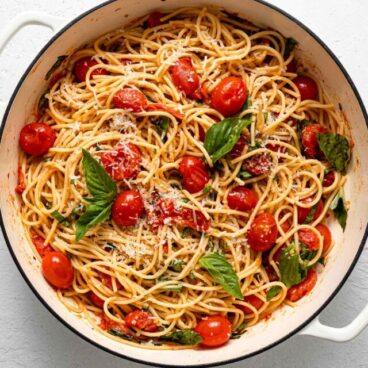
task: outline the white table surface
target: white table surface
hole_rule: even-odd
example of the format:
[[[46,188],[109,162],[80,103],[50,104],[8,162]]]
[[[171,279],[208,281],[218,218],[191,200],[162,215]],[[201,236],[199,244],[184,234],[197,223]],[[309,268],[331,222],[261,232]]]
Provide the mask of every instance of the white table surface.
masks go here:
[[[36,368],[74,368],[85,367],[94,368],[107,367],[111,368],[124,367],[138,368],[144,366],[115,357],[96,348],[75,335],[54,318],[41,304],[26,285],[9,254],[2,235],[0,237],[0,367],[5,368],[29,367]],[[368,23],[365,18],[368,11],[368,1],[360,0],[272,0],[271,2],[298,18],[322,38],[339,58],[354,81],[368,108]],[[261,368],[265,367],[284,368],[314,367],[355,368],[368,367],[368,329],[353,341],[341,344],[320,340],[316,338],[295,336],[282,344],[262,354],[244,361],[228,365],[233,368],[238,367]],[[51,35],[51,31],[35,26],[21,30],[0,56],[0,101],[6,101],[9,97],[22,73],[41,47]],[[351,276],[338,295],[322,314],[322,321],[338,328],[351,321],[368,301],[368,252],[366,248]],[[96,0],[0,0],[0,29],[11,19],[23,11],[36,10],[70,19],[101,2]]]

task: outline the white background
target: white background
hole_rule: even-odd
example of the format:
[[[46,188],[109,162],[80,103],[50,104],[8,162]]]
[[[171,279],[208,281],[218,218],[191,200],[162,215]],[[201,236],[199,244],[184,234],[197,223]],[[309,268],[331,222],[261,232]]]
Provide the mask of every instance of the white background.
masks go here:
[[[3,237],[0,234],[0,368],[30,367],[35,368],[74,368],[85,367],[94,368],[107,367],[111,368],[124,367],[138,368],[143,366],[110,355],[94,347],[75,335],[55,319],[41,304],[32,293],[21,277],[7,250]],[[341,61],[354,81],[363,99],[368,107],[368,24],[366,17],[368,10],[368,2],[363,0],[271,0],[273,4],[285,10],[300,20],[322,38]],[[284,343],[258,356],[228,366],[233,368],[238,367],[256,368],[271,367],[275,368],[302,367],[320,368],[331,367],[337,368],[344,367],[368,367],[368,329],[353,341],[342,344],[332,343],[315,338],[295,336]],[[21,75],[40,48],[51,37],[51,31],[40,27],[33,26],[22,30],[13,40],[0,56],[0,102],[8,99]],[[339,294],[323,313],[321,321],[337,327],[342,326],[352,320],[368,301],[368,251],[365,250],[358,264],[347,282]],[[42,11],[69,19],[102,2],[95,0],[0,0],[0,30],[13,18],[23,11],[33,10]]]

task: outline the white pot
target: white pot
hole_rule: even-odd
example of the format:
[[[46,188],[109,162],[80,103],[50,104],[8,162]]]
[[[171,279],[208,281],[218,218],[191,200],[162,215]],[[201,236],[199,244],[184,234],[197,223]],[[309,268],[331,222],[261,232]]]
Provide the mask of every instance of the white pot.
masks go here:
[[[367,235],[368,211],[368,145],[367,114],[353,83],[337,59],[321,40],[303,25],[284,12],[268,4],[253,0],[226,0],[227,11],[240,13],[256,23],[277,29],[286,36],[291,36],[299,40],[300,50],[297,56],[310,63],[335,101],[341,103],[351,125],[354,142],[354,155],[346,188],[346,197],[351,203],[346,231],[343,235],[338,225],[332,227],[333,236],[337,243],[315,289],[309,296],[303,299],[295,309],[285,307],[273,314],[271,320],[259,324],[237,340],[232,340],[226,346],[211,350],[151,351],[116,342],[93,330],[88,323],[69,312],[57,299],[54,292],[41,275],[39,263],[35,261],[26,240],[18,213],[19,203],[14,194],[17,178],[16,173],[18,157],[18,137],[21,128],[27,120],[38,97],[46,87],[44,76],[59,55],[65,54],[102,34],[119,27],[137,17],[156,9],[166,9],[186,5],[224,5],[223,0],[187,0],[179,2],[172,0],[117,0],[102,4],[77,18],[67,25],[52,38],[36,57],[20,81],[6,109],[1,130],[0,165],[0,182],[1,226],[11,254],[24,278],[43,304],[64,324],[85,339],[105,350],[129,359],[155,365],[212,365],[226,363],[248,357],[271,347],[298,332],[343,342],[357,335],[368,322],[368,307],[353,322],[342,330],[320,325],[317,316],[336,294],[346,280],[362,251]],[[13,34],[22,27],[29,24],[43,24],[57,31],[66,21],[39,13],[22,14],[10,23],[0,37],[0,51]]]

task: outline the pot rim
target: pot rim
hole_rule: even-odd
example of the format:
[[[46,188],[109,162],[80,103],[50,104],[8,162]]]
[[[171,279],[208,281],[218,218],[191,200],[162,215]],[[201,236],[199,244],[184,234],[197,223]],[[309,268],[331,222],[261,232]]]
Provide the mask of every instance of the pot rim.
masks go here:
[[[359,248],[352,262],[340,283],[325,302],[312,315],[286,335],[270,344],[260,349],[242,356],[213,363],[207,363],[191,365],[186,365],[186,367],[213,367],[238,362],[257,355],[274,347],[285,341],[300,331],[316,318],[327,306],[335,297],[347,280],[356,265],[363,250],[366,241],[368,237],[368,222],[367,224]],[[141,363],[150,366],[158,366],[153,363],[126,355],[110,349],[94,341],[86,335],[83,334],[72,326],[50,307],[48,303],[39,293],[33,285],[20,264],[13,250],[9,239],[7,233],[1,210],[0,211],[0,226],[7,246],[12,258],[23,278],[37,298],[52,315],[66,327],[84,340],[96,347],[106,352],[121,358],[137,363]],[[24,81],[35,64],[47,51],[54,42],[57,39],[76,23],[95,11],[119,0],[108,0],[80,14],[68,23],[53,36],[37,54],[20,79],[8,103],[1,123],[0,132],[0,146],[9,112],[16,96]],[[251,0],[269,8],[273,11],[277,12],[286,17],[310,35],[328,54],[335,63],[345,77],[353,92],[363,115],[367,127],[368,129],[368,114],[358,91],[352,79],[342,64],[337,57],[327,45],[310,29],[300,21],[285,11],[274,5],[263,0]],[[164,364],[160,364],[161,367],[181,367],[177,365]]]

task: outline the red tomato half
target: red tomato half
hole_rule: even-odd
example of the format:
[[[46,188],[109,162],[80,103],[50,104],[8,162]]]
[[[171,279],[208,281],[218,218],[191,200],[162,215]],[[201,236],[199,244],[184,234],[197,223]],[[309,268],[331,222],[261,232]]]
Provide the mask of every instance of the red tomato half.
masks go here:
[[[25,153],[38,156],[43,155],[52,147],[56,139],[56,135],[53,129],[48,125],[44,123],[35,122],[27,124],[23,127],[20,133],[19,142],[22,149]]]
[[[153,206],[154,210],[148,213],[148,222],[152,229],[156,229],[160,226],[164,225],[166,219],[174,220],[178,213],[175,207],[173,200],[166,198],[160,198]]]
[[[317,139],[317,133],[325,133],[328,131],[320,125],[318,124],[312,124],[310,125],[304,126],[302,130],[302,142],[304,153],[307,157],[311,158],[315,158],[320,156],[323,155],[319,147]]]
[[[200,86],[199,76],[193,66],[190,57],[182,57],[172,66],[169,69],[174,85],[188,97],[194,97],[195,91],[196,93]]]
[[[184,210],[181,210],[177,217],[175,218],[175,222],[180,226],[185,227],[189,227],[194,230],[201,231],[206,231],[209,229],[210,225],[210,220],[207,220],[203,214],[201,212],[186,208],[182,209]]]
[[[86,79],[87,73],[90,68],[98,64],[98,62],[90,57],[85,57],[81,59],[80,59],[75,63],[73,72],[78,82],[84,82]],[[107,75],[108,73],[105,69],[101,68],[98,68],[91,72],[90,77],[93,80],[94,76],[101,75]]]
[[[240,137],[232,149],[229,154],[231,159],[234,159],[241,156],[243,153],[245,148],[248,144],[248,141],[244,135],[241,135]]]
[[[195,193],[201,191],[205,186],[209,180],[210,176],[203,162],[199,158],[192,156],[184,156],[179,166],[179,171],[183,178],[183,185],[186,190],[191,193]]]
[[[306,208],[300,207],[299,206],[297,210],[298,214],[298,221],[299,225],[304,223],[313,207]],[[314,221],[319,217],[322,212],[324,207],[324,203],[322,199],[317,203],[317,208],[314,214],[312,221]],[[304,199],[300,202],[307,204],[313,201],[313,197],[309,197]]]
[[[118,331],[127,335],[129,335],[132,333],[131,332],[127,326],[126,327],[125,321],[120,323],[112,320],[108,318],[106,314],[102,312],[100,324],[101,329],[108,331],[109,329],[113,329]]]
[[[319,247],[319,239],[318,237],[312,230],[308,229],[302,229],[300,230],[299,230],[298,234],[300,242],[301,242],[307,246],[310,250],[317,250]]]
[[[113,98],[113,106],[116,108],[131,110],[134,112],[140,112],[144,111],[147,106],[147,100],[144,94],[140,91],[136,89],[132,88],[125,88],[116,92]]]
[[[307,100],[316,100],[318,96],[318,87],[315,81],[309,77],[305,76],[297,76],[293,81],[297,87],[300,93],[302,101]]]
[[[127,314],[125,318],[126,325],[129,327],[135,328],[148,332],[153,332],[157,331],[158,327],[156,324],[154,319],[151,313],[141,310],[136,310]]]
[[[140,194],[137,190],[128,190],[119,194],[115,200],[112,209],[112,218],[118,225],[123,226],[132,226],[136,224],[139,218],[143,215],[144,211],[144,205],[143,200]]]
[[[46,254],[54,251],[54,250],[49,243],[45,244],[45,240],[43,237],[36,234],[32,235],[32,241],[41,257],[44,257]]]
[[[258,196],[256,192],[250,189],[243,187],[239,186],[232,189],[228,194],[227,199],[229,208],[236,210],[243,211],[248,211],[254,208],[258,201]]]
[[[323,187],[328,187],[332,185],[334,183],[335,179],[335,174],[332,170],[331,172],[329,172],[324,176],[323,181],[322,183]]]
[[[269,213],[262,213],[257,216],[254,220],[247,234],[247,239],[250,246],[253,250],[263,252],[268,251],[272,247],[276,240],[278,235],[277,225],[275,220],[273,216]]]
[[[52,285],[57,288],[62,289],[67,289],[72,285],[74,277],[74,270],[70,261],[63,253],[57,251],[53,251],[46,254],[45,255],[42,261],[42,272],[46,280]]]
[[[158,11],[153,11],[149,16],[147,20],[148,27],[152,28],[157,26],[161,24],[162,24],[161,19],[163,16],[163,14],[162,13]]]
[[[215,315],[213,316],[209,316],[201,320],[197,325],[194,330],[201,336],[203,340],[201,343],[202,346],[209,347],[217,347],[223,345],[229,341],[232,331],[230,322],[227,318],[220,315]]]
[[[316,284],[317,280],[317,276],[316,272],[312,269],[311,268],[305,280],[298,284],[290,288],[287,293],[287,299],[293,302],[295,302],[299,300],[309,293],[314,287]]]
[[[263,306],[263,302],[261,299],[256,296],[252,294],[253,295],[246,296],[244,297],[244,301],[250,304],[258,310]],[[239,308],[246,314],[252,314],[253,312],[250,308],[240,305],[237,307]]]
[[[289,73],[296,73],[297,71],[297,67],[295,59],[293,59],[287,66],[286,72],[287,71]]]
[[[139,172],[142,159],[141,154],[138,148],[134,144],[125,142],[117,145],[115,149],[111,151],[105,152],[101,154],[101,163],[104,167],[108,174],[116,181],[120,181],[125,179],[132,178],[136,177]]]
[[[329,229],[326,225],[322,224],[318,224],[317,226],[316,224],[316,228],[320,233],[323,238],[323,252],[325,252],[328,250],[331,245],[332,241],[332,237],[331,233]]]
[[[247,98],[247,90],[246,86],[244,82],[241,78],[235,77],[226,77],[220,81],[220,82],[215,88],[212,93],[211,99],[211,103],[212,107],[218,111],[226,117],[231,116],[239,112],[242,108]]]
[[[99,308],[103,308],[104,305],[104,301],[93,292],[91,290],[88,294],[89,298],[94,305]]]
[[[259,154],[253,156],[246,160],[244,164],[247,171],[254,176],[257,176],[266,174],[270,169],[272,165],[272,161],[270,155],[266,152]]]

